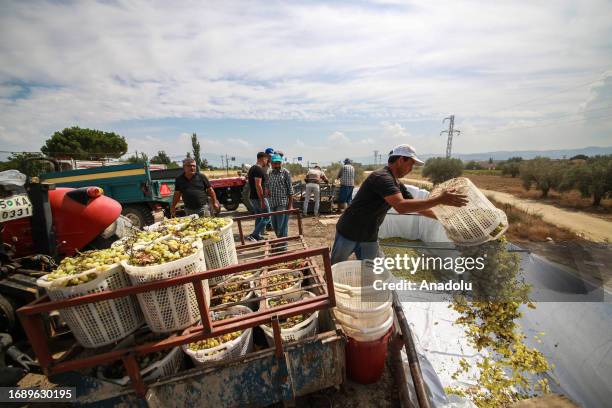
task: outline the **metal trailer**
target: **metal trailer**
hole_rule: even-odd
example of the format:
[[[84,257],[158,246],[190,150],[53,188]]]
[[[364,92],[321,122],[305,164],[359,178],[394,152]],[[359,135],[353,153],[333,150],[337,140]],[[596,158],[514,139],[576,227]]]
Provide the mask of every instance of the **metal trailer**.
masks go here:
[[[240,261],[237,265],[125,288],[55,301],[45,296],[18,310],[23,327],[44,373],[56,384],[76,387],[77,406],[141,406],[145,407],[226,406],[265,406],[278,402],[291,406],[298,397],[328,388],[342,386],[345,381],[345,347],[348,340],[329,311],[336,305],[328,247],[309,249],[304,241],[299,209],[276,212],[296,215],[300,234],[296,236],[244,244],[243,222],[253,220],[263,215],[252,215],[234,218],[242,245],[236,246]],[[51,347],[52,341],[44,330],[43,319],[50,312],[74,306],[127,296],[184,284],[193,284],[201,316],[206,316],[199,325],[193,326],[182,333],[173,333],[162,339],[135,346],[117,349],[110,348],[84,349],[74,342],[60,350]],[[301,289],[313,292],[316,296],[288,304],[267,308],[264,301],[257,312],[212,322],[209,312],[242,303],[238,302],[208,307],[201,281],[223,275],[272,270],[273,266],[289,261],[300,261],[304,279]],[[251,327],[255,328],[264,323],[273,327],[275,345],[242,356],[188,369],[151,381],[143,381],[136,357]],[[412,407],[410,397],[416,388],[420,407],[428,407],[425,393],[409,330],[401,312],[401,304],[393,301],[402,334],[394,334],[389,347],[402,407]],[[319,310],[319,331],[315,336],[291,342],[281,342],[279,319]],[[129,385],[121,386],[96,378],[96,366],[107,364],[121,360],[130,379]],[[401,360],[400,349],[405,344],[415,387],[409,390]],[[259,285],[261,296],[247,301],[260,301],[267,298],[268,283],[262,277]]]
[[[121,289],[54,301],[45,296],[18,310],[24,329],[44,373],[59,384],[77,386],[78,403],[82,405],[115,405],[122,402],[136,405],[165,406],[205,405],[210,406],[234,406],[238,405],[263,406],[279,401],[288,401],[317,390],[341,384],[344,380],[344,356],[345,338],[337,328],[329,312],[335,304],[328,248],[307,249],[302,235],[237,246],[240,261],[237,265]],[[193,284],[203,322],[182,333],[174,333],[163,339],[136,346],[115,350],[106,348],[84,349],[74,343],[56,359],[58,350],[52,349],[43,325],[43,316],[53,311],[79,305],[131,295],[183,284]],[[301,269],[304,279],[301,290],[308,290],[315,293],[314,297],[271,308],[264,307],[265,301],[257,312],[212,322],[209,312],[241,303],[237,302],[214,307],[207,305],[201,282],[205,279],[250,271],[268,271],[273,265],[296,260],[304,261],[304,265]],[[197,367],[148,383],[141,376],[136,357],[262,324],[272,324],[276,346],[204,367]],[[319,318],[320,331],[315,337],[288,343],[281,342],[279,319],[311,312],[321,311]],[[96,366],[110,363],[121,359],[131,380],[129,386],[119,386],[97,379],[94,375]],[[248,301],[260,301],[268,297],[265,278],[260,279],[261,296]],[[241,231],[243,222],[258,216],[249,216],[234,219]],[[283,213],[298,213],[295,209]]]
[[[339,187],[329,183],[322,183],[320,186],[320,198],[319,213],[324,214],[332,213],[334,204],[338,202]],[[303,209],[306,183],[302,181],[293,182],[294,196],[294,205],[296,208]],[[310,196],[307,212],[311,214],[314,213],[314,199]]]

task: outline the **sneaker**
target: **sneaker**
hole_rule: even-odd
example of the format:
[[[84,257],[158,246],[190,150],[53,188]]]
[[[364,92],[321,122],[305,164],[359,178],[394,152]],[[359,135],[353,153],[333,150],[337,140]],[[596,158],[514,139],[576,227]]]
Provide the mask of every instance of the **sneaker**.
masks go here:
[[[252,235],[248,235],[245,239],[245,241],[252,242],[257,242],[258,240],[254,237]]]

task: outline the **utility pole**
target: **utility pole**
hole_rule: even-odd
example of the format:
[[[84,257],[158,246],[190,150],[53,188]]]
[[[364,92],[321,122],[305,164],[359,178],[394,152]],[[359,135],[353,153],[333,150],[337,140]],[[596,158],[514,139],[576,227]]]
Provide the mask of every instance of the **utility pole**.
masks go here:
[[[378,163],[378,150],[376,150],[374,151],[374,155],[375,163],[374,163],[377,167]]]
[[[449,120],[449,129],[444,131],[441,131],[440,134],[447,133],[448,135],[446,153],[446,158],[451,158],[452,142],[453,136],[456,132],[456,134],[460,134],[460,131],[454,129],[454,115],[450,115],[450,116],[444,119],[443,123],[447,120]]]

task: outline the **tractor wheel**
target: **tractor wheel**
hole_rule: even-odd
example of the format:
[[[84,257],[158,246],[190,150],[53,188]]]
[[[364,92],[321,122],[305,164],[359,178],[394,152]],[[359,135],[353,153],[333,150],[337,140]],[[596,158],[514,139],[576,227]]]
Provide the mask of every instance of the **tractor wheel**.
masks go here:
[[[11,333],[16,325],[17,317],[16,319],[15,309],[11,301],[4,296],[0,295],[0,333]]]
[[[122,214],[129,219],[133,227],[141,229],[144,226],[149,225],[154,223],[154,219],[152,211],[146,206],[142,205],[132,205],[123,207]]]
[[[227,203],[223,204],[223,207],[228,211],[234,211],[239,207],[240,203],[241,202],[230,202],[232,203]]]

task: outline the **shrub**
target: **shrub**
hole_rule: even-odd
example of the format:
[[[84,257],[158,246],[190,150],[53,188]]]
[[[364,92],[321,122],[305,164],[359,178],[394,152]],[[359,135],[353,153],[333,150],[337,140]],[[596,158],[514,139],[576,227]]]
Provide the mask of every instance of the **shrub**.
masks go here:
[[[333,163],[326,167],[325,175],[330,180],[328,181],[333,182],[337,177],[339,172],[343,165],[344,164],[338,163]],[[360,185],[365,179],[364,166],[360,163],[352,163],[355,170],[355,185]]]
[[[568,190],[574,188],[578,189],[583,197],[592,197],[593,201],[592,206],[600,206],[601,200],[612,195],[612,154],[605,156],[597,156],[587,159],[586,162],[572,166],[567,172],[561,185],[561,190]]]
[[[290,172],[292,176],[298,176],[306,173],[306,168],[299,163],[286,163],[282,166],[285,167]]]
[[[541,191],[543,199],[547,197],[550,190],[559,188],[563,180],[566,167],[558,161],[554,161],[549,158],[537,157],[535,159],[524,162],[519,166],[521,178],[523,183],[523,187],[528,191],[532,186]]]
[[[513,178],[520,174],[520,163],[518,162],[506,162],[499,165],[499,167],[502,171],[502,175],[509,175]]]
[[[438,184],[447,180],[461,176],[463,172],[463,164],[461,160],[453,158],[431,158],[427,160],[423,169],[422,174],[425,177],[429,178],[434,184]]]
[[[482,170],[483,168],[484,167],[477,162],[475,161],[470,161],[465,165],[465,169],[468,170]]]

